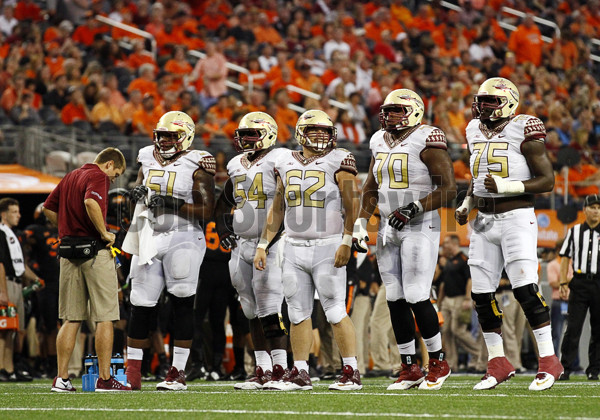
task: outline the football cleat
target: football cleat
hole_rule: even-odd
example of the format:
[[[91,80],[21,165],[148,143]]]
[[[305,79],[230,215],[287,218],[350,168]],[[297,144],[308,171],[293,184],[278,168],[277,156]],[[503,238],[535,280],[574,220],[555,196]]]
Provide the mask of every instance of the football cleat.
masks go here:
[[[164,381],[157,384],[157,390],[170,391],[178,391],[187,390],[187,387],[185,379],[185,374],[183,370],[178,371],[176,367],[171,366]]]
[[[559,380],[564,371],[563,367],[556,355],[539,358],[539,365],[538,372],[534,380],[529,386],[529,390],[536,391],[542,391],[551,388],[556,380]]]
[[[342,370],[342,375],[332,384],[329,387],[330,390],[334,390],[349,391],[359,390],[363,388],[360,377],[359,369],[353,369],[350,365],[345,365]]]
[[[425,380],[425,376],[420,367],[416,363],[408,365],[402,362],[402,366],[399,375],[398,379],[392,384],[388,386],[387,390],[405,390],[413,388],[418,386]]]
[[[495,357],[488,361],[488,365],[486,374],[482,378],[480,382],[474,386],[473,390],[486,390],[495,388],[499,384],[512,378],[515,374],[515,369],[506,357]]]
[[[276,364],[273,366],[273,370],[271,374],[271,380],[263,385],[263,389],[278,389],[273,387],[273,385],[282,381],[284,376],[289,373],[289,369],[285,368],[284,367],[280,365]]]
[[[267,383],[272,380],[272,372],[268,370],[265,373],[260,366],[257,366],[255,370],[255,374],[243,382],[237,383],[234,385],[234,389],[241,390],[254,390],[263,389],[263,386]]]
[[[423,382],[419,385],[419,389],[424,390],[439,390],[442,386],[444,382],[450,375],[451,371],[446,360],[441,361],[436,359],[430,359],[428,366],[428,372]]]
[[[102,378],[98,378],[96,382],[95,388],[95,392],[111,392],[126,391],[130,391],[133,389],[129,386],[125,386],[120,382],[116,380],[114,376],[112,376],[107,380],[103,380]]]
[[[141,368],[142,360],[128,359],[126,371],[127,381],[130,385],[133,390],[141,390]]]
[[[69,378],[65,381],[61,378],[57,376],[54,379],[51,390],[53,392],[59,392],[64,393],[71,392],[75,392],[76,390],[73,386]]]
[[[307,371],[302,368],[299,372],[296,366],[292,368],[292,369],[283,376],[281,381],[273,382],[269,385],[269,389],[285,391],[306,390],[312,390],[313,388],[312,383]]]

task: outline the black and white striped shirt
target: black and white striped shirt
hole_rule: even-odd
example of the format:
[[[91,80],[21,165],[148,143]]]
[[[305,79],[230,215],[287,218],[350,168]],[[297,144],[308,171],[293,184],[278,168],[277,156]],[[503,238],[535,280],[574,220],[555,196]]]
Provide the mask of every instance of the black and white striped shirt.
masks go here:
[[[576,225],[569,229],[567,235],[559,253],[560,257],[567,257],[572,259],[574,274],[585,274],[600,275],[600,269],[599,265],[600,261],[599,255],[600,249],[600,226],[599,224],[593,230],[585,221],[584,223]]]

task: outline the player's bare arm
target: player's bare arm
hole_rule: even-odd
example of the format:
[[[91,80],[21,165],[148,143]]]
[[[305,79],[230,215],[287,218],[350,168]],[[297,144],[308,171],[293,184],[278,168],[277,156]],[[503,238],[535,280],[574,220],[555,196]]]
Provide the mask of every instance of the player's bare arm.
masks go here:
[[[284,218],[284,212],[285,208],[284,201],[284,187],[280,178],[277,178],[277,187],[272,204],[268,210],[267,217],[256,252],[254,259],[255,268],[262,271],[266,268],[266,258],[267,248],[269,244],[276,236],[280,228]]]
[[[342,203],[345,213],[343,242],[336,252],[335,257],[334,266],[338,268],[346,265],[350,258],[351,253],[352,235],[354,223],[358,212],[359,204],[359,197],[356,185],[355,175],[345,171],[341,171],[336,174],[336,180],[339,187],[342,199]]]
[[[455,214],[455,218],[460,225],[464,225],[468,222],[468,218],[470,211],[474,208],[473,187],[473,181],[471,180],[469,184],[465,198],[460,206],[456,209]]]
[[[378,188],[376,180],[373,174],[373,168],[375,161],[372,156],[367,178],[363,186],[361,198],[359,215],[354,224],[353,231],[353,249],[362,253],[367,252],[366,240],[368,240],[367,224],[369,219],[377,207],[378,201]]]
[[[179,214],[189,218],[193,218],[197,220],[207,221],[212,217],[215,206],[215,189],[214,176],[211,174],[203,170],[197,170],[194,174],[194,179],[192,195],[193,199],[193,203],[186,203],[181,206],[179,210]]]
[[[421,154],[421,158],[429,170],[432,182],[438,187],[427,196],[420,200],[424,212],[435,210],[443,206],[447,206],[456,196],[457,192],[452,162],[448,153],[446,150],[432,147],[427,147]]]

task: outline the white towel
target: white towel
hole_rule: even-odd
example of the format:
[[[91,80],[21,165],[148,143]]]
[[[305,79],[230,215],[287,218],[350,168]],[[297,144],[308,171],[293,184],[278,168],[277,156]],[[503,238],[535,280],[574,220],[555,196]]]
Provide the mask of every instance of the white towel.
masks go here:
[[[4,224],[0,223],[0,228],[5,234],[8,247],[9,251],[16,277],[19,277],[24,274],[25,270],[24,259],[21,246],[19,241],[17,237],[11,228]]]
[[[157,253],[155,242],[153,238],[155,218],[153,214],[143,202],[138,202],[136,205],[133,218],[130,227],[123,243],[122,249],[126,252],[135,255],[139,256],[138,265],[152,264],[152,259]]]

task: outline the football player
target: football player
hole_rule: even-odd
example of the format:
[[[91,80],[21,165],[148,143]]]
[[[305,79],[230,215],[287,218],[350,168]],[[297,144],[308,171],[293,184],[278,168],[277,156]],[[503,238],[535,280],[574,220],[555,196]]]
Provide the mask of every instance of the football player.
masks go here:
[[[380,109],[379,119],[383,129],[374,134],[369,142],[372,156],[369,172],[363,188],[360,213],[354,227],[355,249],[366,253],[367,222],[378,204],[381,218],[377,240],[377,258],[379,270],[385,286],[392,324],[402,361],[402,366],[397,381],[389,386],[388,390],[401,390],[417,387],[427,390],[439,390],[451,371],[444,357],[437,313],[429,298],[438,254],[440,237],[440,217],[436,210],[452,201],[456,194],[452,162],[448,154],[445,133],[438,128],[421,123],[425,110],[421,96],[408,89],[396,89],[388,95]],[[415,334],[415,320],[429,354],[428,372],[426,377],[416,363]]]
[[[346,265],[350,257],[352,241],[351,232],[358,208],[358,197],[355,180],[357,172],[354,156],[346,150],[336,148],[336,130],[331,120],[325,112],[318,110],[308,110],[299,117],[295,133],[296,139],[302,147],[302,151],[286,151],[280,155],[274,167],[278,176],[276,194],[257,248],[254,263],[257,270],[264,270],[272,264],[267,255],[268,244],[275,238],[283,219],[285,227],[285,241],[283,255],[283,288],[291,324],[290,340],[294,357],[294,367],[278,382],[272,382],[268,387],[280,390],[311,390],[312,386],[307,363],[313,337],[311,317],[316,289],[328,321],[332,326],[335,338],[343,359],[342,375],[328,388],[334,390],[356,390],[363,389],[357,365],[356,335],[352,321],[347,315],[345,306],[346,284]]]
[[[277,381],[282,378],[287,368],[287,331],[283,325],[280,313],[283,300],[283,288],[280,268],[276,262],[277,252],[269,253],[267,270],[258,270],[253,267],[253,259],[267,215],[267,211],[273,200],[277,185],[274,169],[277,160],[283,150],[273,148],[277,140],[278,127],[274,119],[264,112],[252,112],[245,115],[240,121],[234,136],[234,145],[239,154],[228,163],[227,168],[229,178],[225,184],[223,193],[218,199],[215,214],[217,228],[222,244],[225,248],[233,248],[229,265],[232,282],[238,293],[244,314],[250,321],[250,329],[256,361],[255,375],[250,377],[246,382],[234,384],[235,389],[262,389],[264,384],[272,380]],[[233,216],[230,212],[235,207]]]
[[[214,188],[215,158],[206,151],[188,150],[194,138],[195,128],[193,120],[184,112],[172,111],[163,115],[158,122],[154,131],[153,145],[142,148],[138,155],[138,161],[141,165],[135,187],[130,193],[133,201],[144,200],[155,217],[153,238],[157,253],[150,263],[140,265],[139,257],[134,255],[131,265],[131,315],[128,327],[128,357],[127,378],[133,389],[141,389],[141,365],[144,348],[149,347],[149,332],[156,328],[157,312],[157,302],[164,288],[172,295],[174,316],[174,344],[172,365],[164,381],[157,385],[158,390],[187,390],[184,371],[189,354],[193,335],[193,308],[200,267],[206,248],[204,236],[197,220],[208,220],[212,215],[214,207]]]
[[[537,228],[537,220],[534,211],[534,194],[552,191],[554,184],[553,170],[545,148],[546,131],[542,121],[531,115],[515,115],[519,102],[519,92],[512,82],[504,78],[495,77],[485,81],[480,87],[472,105],[473,120],[467,125],[466,134],[470,154],[470,166],[473,177],[465,199],[455,212],[456,219],[461,225],[467,223],[470,210],[477,207],[478,214],[473,224],[468,260],[472,277],[472,296],[481,326],[489,355],[487,373],[473,389],[490,389],[513,376],[516,371],[504,354],[501,331],[502,315],[494,296],[503,268],[507,271],[515,297],[519,302],[533,330],[540,355],[538,373],[528,389],[541,390],[550,388],[563,372],[563,367],[554,352],[548,307],[538,289]]]

